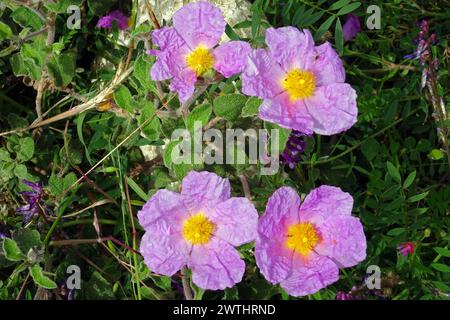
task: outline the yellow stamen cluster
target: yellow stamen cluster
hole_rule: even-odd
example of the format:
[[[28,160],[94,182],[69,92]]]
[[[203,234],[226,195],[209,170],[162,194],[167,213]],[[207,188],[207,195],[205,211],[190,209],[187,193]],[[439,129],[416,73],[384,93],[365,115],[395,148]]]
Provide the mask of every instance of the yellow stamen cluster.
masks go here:
[[[182,232],[185,239],[190,243],[194,245],[199,245],[207,243],[210,239],[214,230],[214,225],[204,214],[200,212],[190,217],[184,221]]]
[[[212,68],[214,64],[214,60],[213,56],[209,50],[202,46],[198,46],[196,49],[186,56],[186,63],[191,70],[195,72],[197,76],[201,75]]]
[[[289,96],[293,101],[309,97],[314,94],[315,86],[315,77],[313,73],[305,70],[293,69],[287,73],[285,77],[282,81],[282,87],[288,92]]]
[[[286,247],[306,257],[315,247],[319,240],[319,236],[314,226],[310,223],[300,223],[291,225],[288,229],[288,233],[286,243]]]

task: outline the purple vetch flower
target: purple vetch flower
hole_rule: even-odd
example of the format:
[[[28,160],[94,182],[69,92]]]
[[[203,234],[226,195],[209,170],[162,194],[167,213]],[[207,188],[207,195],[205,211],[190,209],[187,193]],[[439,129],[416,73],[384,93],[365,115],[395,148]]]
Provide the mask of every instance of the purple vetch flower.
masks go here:
[[[344,24],[342,29],[343,33],[343,37],[345,41],[348,41],[352,39],[361,31],[361,27],[359,17],[353,14],[349,14],[347,17],[346,21]]]
[[[242,93],[252,96],[256,96],[264,100],[259,110],[259,117],[264,120],[272,122],[286,128],[291,128],[307,134],[317,133],[325,135],[337,134],[350,128],[357,121],[357,113],[356,92],[349,84],[345,83],[345,71],[341,60],[336,52],[328,42],[316,47],[309,30],[301,31],[295,27],[267,28],[266,37],[267,49],[257,49],[252,51],[247,60],[247,64],[242,76]]]
[[[228,180],[209,172],[198,172],[192,171],[182,180],[182,193],[177,193],[164,189],[157,192],[143,207],[138,213],[139,222],[145,230],[140,246],[140,250],[148,267],[155,273],[170,276],[187,265],[192,271],[192,281],[201,288],[215,290],[231,287],[242,280],[245,268],[245,264],[234,247],[247,243],[255,239],[258,216],[257,212],[253,205],[247,198],[230,196],[231,188]]]
[[[414,60],[418,59],[423,67],[429,56],[431,45],[435,44],[437,41],[436,35],[433,33],[429,36],[429,25],[426,20],[422,20],[418,22],[419,31],[418,35],[414,38],[413,43],[417,45],[416,50],[411,54],[404,56],[405,59],[409,59]]]
[[[44,193],[43,187],[41,183],[36,183],[26,180],[21,181],[31,189],[31,191],[24,191],[19,193],[24,196],[27,200],[27,204],[17,209],[16,212],[22,214],[24,217],[24,224],[28,223],[33,217],[39,213],[39,203],[43,197]]]
[[[156,56],[157,60],[151,68],[151,80],[160,81],[171,79],[170,89],[178,93],[180,101],[184,102],[192,96],[197,78],[206,75],[214,69],[227,78],[241,72],[245,66],[246,58],[251,49],[248,43],[241,41],[232,41],[216,46],[225,30],[226,23],[220,9],[207,2],[188,3],[173,15],[173,27],[166,27],[153,31],[152,36],[153,43],[158,46],[160,50],[148,50],[148,54]]]
[[[261,272],[268,281],[273,284],[280,284],[290,295],[301,296],[312,294],[325,287],[339,280],[339,268],[352,267],[366,258],[366,240],[361,222],[358,218],[351,216],[353,204],[353,199],[350,194],[344,192],[339,188],[325,185],[311,191],[302,204],[300,198],[295,190],[289,187],[278,188],[269,199],[264,215],[260,219],[258,225],[258,234],[255,245],[255,254],[256,262]]]
[[[300,157],[304,150],[306,146],[306,142],[304,139],[307,135],[301,132],[296,130],[292,130],[289,137],[284,150],[280,155],[280,163],[287,165],[290,169],[294,169],[296,165],[300,162]]]
[[[129,17],[127,17],[124,13],[119,10],[115,10],[100,18],[96,26],[100,28],[111,29],[113,25],[114,20],[116,22],[118,27],[120,30],[124,30],[128,28],[129,26]]]
[[[342,292],[344,291],[340,291],[336,293],[336,296],[335,300],[358,300],[350,294],[348,293]]]

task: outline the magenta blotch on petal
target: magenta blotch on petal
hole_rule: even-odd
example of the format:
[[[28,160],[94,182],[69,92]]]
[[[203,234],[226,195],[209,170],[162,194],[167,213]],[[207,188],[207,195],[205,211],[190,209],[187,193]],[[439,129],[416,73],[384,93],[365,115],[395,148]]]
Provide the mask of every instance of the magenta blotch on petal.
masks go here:
[[[219,45],[214,51],[214,68],[219,72],[225,77],[230,77],[243,71],[244,67],[245,67],[248,54],[251,52],[251,48],[249,44],[245,42],[241,41],[232,41]]]

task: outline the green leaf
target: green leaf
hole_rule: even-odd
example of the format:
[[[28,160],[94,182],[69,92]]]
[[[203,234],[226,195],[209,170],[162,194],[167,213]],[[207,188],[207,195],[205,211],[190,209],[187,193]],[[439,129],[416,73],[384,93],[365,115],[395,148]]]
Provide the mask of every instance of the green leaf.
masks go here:
[[[341,8],[345,6],[349,3],[350,3],[351,0],[339,0],[332,4],[329,8],[329,10],[336,10]]]
[[[156,88],[155,84],[150,78],[150,72],[152,64],[149,60],[151,59],[151,58],[145,55],[140,55],[136,60],[134,64],[134,69],[133,76],[138,80],[141,85],[141,87],[145,90],[152,92],[158,95],[159,94]]]
[[[156,110],[153,104],[149,101],[144,101],[141,109],[141,113],[138,119],[140,125],[147,121],[147,123],[142,129],[142,131],[145,135],[150,141],[154,141],[159,139],[161,131],[161,124],[159,118],[154,115]]]
[[[344,41],[343,36],[342,27],[340,19],[338,17],[335,27],[335,42],[337,50],[340,56],[341,54],[342,56],[343,52]]]
[[[11,261],[20,261],[24,259],[25,257],[24,255],[15,241],[11,239],[8,238],[4,238],[2,247],[6,258],[7,259]]]
[[[432,267],[437,270],[441,272],[448,273],[450,273],[450,266],[444,264],[438,263],[434,263],[430,265],[432,266],[430,267]]]
[[[201,128],[207,124],[209,119],[212,112],[212,108],[211,104],[207,103],[195,107],[189,114],[186,120],[186,126],[189,131],[193,132],[194,128],[194,125],[196,121],[200,122],[201,126],[200,128]]]
[[[250,97],[246,102],[244,107],[243,107],[241,116],[244,117],[250,117],[255,116],[258,114],[259,108],[262,102],[259,98],[255,97]]]
[[[445,154],[444,153],[444,152],[438,149],[433,149],[428,155],[429,158],[433,160],[439,160],[443,158]]]
[[[429,191],[419,194],[413,196],[407,199],[409,200],[406,201],[411,202],[417,202],[423,199],[428,195]]]
[[[377,155],[379,151],[380,147],[380,145],[376,139],[372,138],[370,138],[362,144],[361,149],[362,152],[366,159],[370,161],[374,159]]]
[[[114,299],[113,287],[98,271],[94,271],[84,290],[86,296],[85,298],[89,300],[99,300],[97,299],[105,300]]]
[[[35,248],[39,249],[43,247],[43,243],[40,237],[40,233],[36,230],[27,228],[25,228],[17,231],[18,232],[14,235],[14,239],[17,243],[19,247],[22,252],[28,253],[29,250]]]
[[[11,13],[11,18],[23,28],[27,27],[31,27],[34,31],[37,31],[44,27],[44,23],[42,19],[34,12],[31,10],[23,6],[22,6],[13,11],[12,15]]]
[[[71,5],[73,5],[80,6],[83,1],[84,0],[59,0],[55,2],[49,2],[51,1],[44,2],[44,6],[51,11],[52,11],[59,14],[63,13],[67,13],[67,8]]]
[[[19,178],[20,179],[27,179],[28,177],[28,172],[27,167],[23,164],[16,164],[13,171],[15,176]]]
[[[67,52],[57,56],[53,56],[47,64],[47,66],[49,73],[53,79],[55,83],[55,85],[59,87],[66,86],[71,83],[72,80],[75,75],[76,61],[76,56],[75,52]]]
[[[9,39],[13,34],[11,28],[6,24],[0,21],[0,40]]]
[[[403,184],[403,188],[405,189],[412,185],[412,184],[414,181],[416,177],[416,172],[415,170],[413,171],[408,175]]]
[[[129,112],[133,112],[134,106],[135,104],[132,96],[129,90],[126,86],[122,85],[114,92],[114,100],[117,105],[121,108]]]
[[[0,161],[9,162],[13,161],[12,160],[10,156],[9,152],[5,151],[7,150],[1,149],[0,150]]]
[[[50,191],[53,195],[58,196],[60,195],[72,185],[77,179],[76,175],[72,172],[71,172],[64,177],[65,178],[61,178],[55,175],[52,175],[49,180],[49,187]]]
[[[335,16],[333,15],[329,17],[320,25],[320,26],[315,33],[314,38],[315,40],[319,40],[323,35],[327,31],[329,30],[331,26],[335,19]]]
[[[139,186],[132,178],[128,177],[127,180],[127,182],[130,187],[139,197],[145,201],[146,201],[150,198],[149,197]]]
[[[355,3],[351,3],[340,9],[337,13],[337,15],[344,15],[354,11],[358,8],[360,7],[361,3],[359,2],[353,2]]]
[[[399,172],[397,168],[389,161],[387,161],[387,169],[389,174],[396,182],[401,183],[401,177]]]
[[[436,247],[434,247],[434,250],[440,255],[444,257],[450,258],[450,250],[446,248]]]
[[[29,270],[32,278],[37,285],[46,289],[53,289],[57,288],[57,284],[52,280],[46,276],[45,276],[41,267],[37,264],[36,264],[29,268]]]
[[[19,143],[20,147],[19,151],[17,153],[17,158],[23,161],[27,161],[31,159],[34,153],[35,148],[34,141],[31,137],[27,137],[20,139]]]
[[[392,236],[397,236],[405,232],[406,230],[405,228],[401,227],[399,228],[394,228],[388,231],[387,234],[387,235]]]
[[[222,117],[228,120],[228,121],[232,121],[239,117],[241,113],[242,109],[245,105],[247,100],[246,97],[240,94],[231,94],[219,96],[214,100],[213,104],[213,108],[214,112],[217,116]]]

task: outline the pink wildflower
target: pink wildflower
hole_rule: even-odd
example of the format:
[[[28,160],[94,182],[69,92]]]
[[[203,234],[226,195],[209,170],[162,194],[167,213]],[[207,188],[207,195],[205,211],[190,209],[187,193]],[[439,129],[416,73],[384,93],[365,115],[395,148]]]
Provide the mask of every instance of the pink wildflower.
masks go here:
[[[405,257],[409,255],[409,254],[413,254],[415,249],[415,243],[411,242],[406,242],[402,244],[401,244],[397,247],[398,251],[401,255]]]
[[[100,28],[111,29],[113,25],[114,20],[116,22],[118,27],[120,30],[124,30],[128,28],[129,26],[129,18],[122,12],[118,10],[114,10],[107,15],[100,18],[96,26]]]

